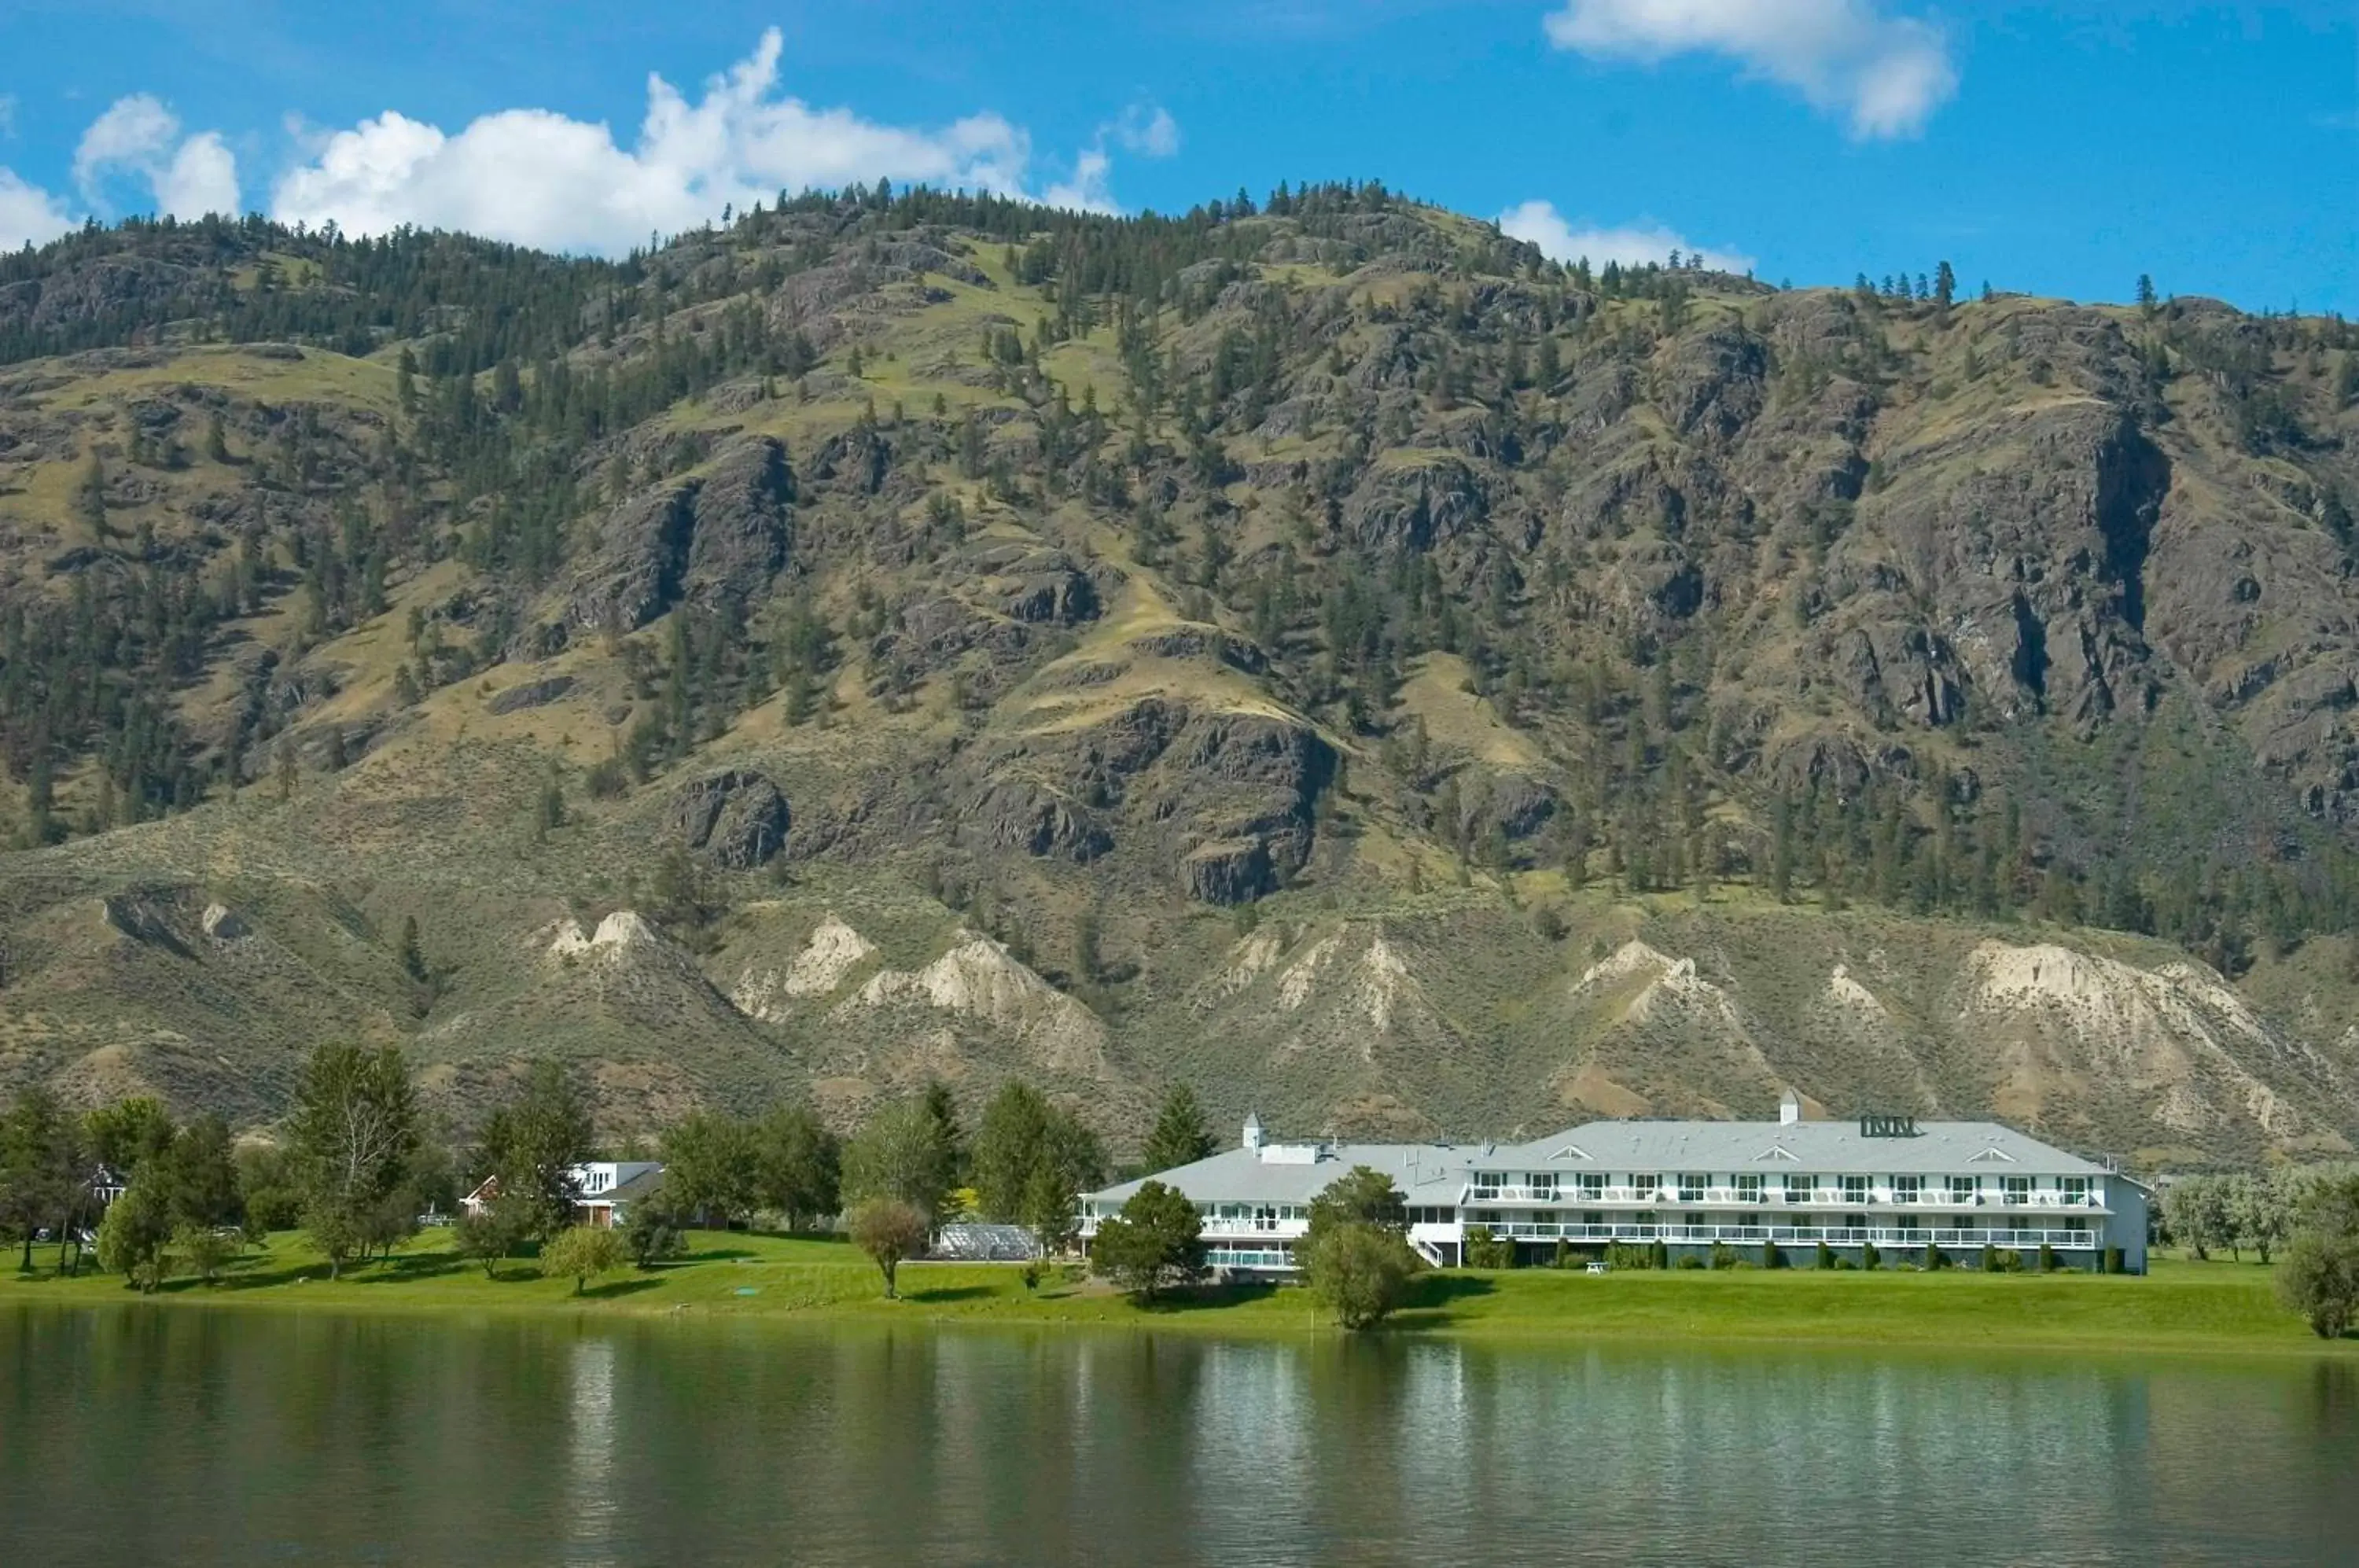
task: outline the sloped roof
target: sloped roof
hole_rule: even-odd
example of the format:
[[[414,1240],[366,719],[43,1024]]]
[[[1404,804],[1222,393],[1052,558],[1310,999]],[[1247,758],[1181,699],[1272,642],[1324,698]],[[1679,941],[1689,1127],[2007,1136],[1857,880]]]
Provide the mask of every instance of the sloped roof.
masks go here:
[[[1855,1121],[1802,1121],[1790,1124],[1699,1121],[1595,1121],[1531,1143],[1499,1147],[1484,1163],[1484,1170],[1731,1173],[1782,1171],[1848,1173],[2101,1175],[2104,1168],[1999,1124],[1989,1122],[1920,1122],[1909,1137],[1865,1137]]]
[[[1468,1177],[1470,1149],[1445,1145],[1348,1143],[1321,1146],[1325,1152],[1315,1160],[1264,1160],[1262,1151],[1236,1147],[1193,1163],[1112,1186],[1086,1196],[1100,1203],[1124,1203],[1148,1179],[1180,1189],[1196,1203],[1306,1203],[1339,1177],[1364,1164],[1390,1176],[1409,1204],[1454,1203]]]
[[[661,1166],[641,1171],[625,1181],[598,1193],[585,1195],[578,1201],[585,1204],[614,1204],[625,1203],[650,1196],[660,1189],[664,1173]]]
[[[1594,1122],[1520,1144],[1323,1144],[1316,1160],[1285,1158],[1307,1146],[1277,1144],[1261,1150],[1234,1148],[1199,1161],[1085,1195],[1098,1203],[1121,1203],[1150,1178],[1178,1188],[1197,1203],[1305,1203],[1342,1175],[1363,1164],[1390,1176],[1411,1205],[1455,1203],[1473,1172],[1571,1171],[1680,1173],[1804,1172],[1947,1175],[2104,1175],[2105,1168],[1997,1123],[1925,1121],[1912,1137],[1868,1137],[1852,1121],[1766,1122],[1629,1120]]]

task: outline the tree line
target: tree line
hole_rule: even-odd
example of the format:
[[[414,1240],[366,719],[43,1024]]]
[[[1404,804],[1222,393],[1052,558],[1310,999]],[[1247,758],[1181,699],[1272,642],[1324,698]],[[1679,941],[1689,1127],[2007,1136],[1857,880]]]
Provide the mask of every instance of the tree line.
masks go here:
[[[2359,1178],[2359,1165],[2329,1163],[2302,1166],[2279,1165],[2262,1171],[2196,1173],[2169,1178],[2163,1189],[2158,1218],[2161,1236],[2197,1260],[2208,1259],[2213,1252],[2226,1251],[2236,1260],[2248,1249],[2266,1264],[2281,1249],[2316,1194],[2336,1182]]]
[[[553,1061],[533,1062],[491,1109],[472,1140],[454,1149],[420,1106],[408,1064],[397,1049],[333,1044],[315,1050],[301,1069],[292,1110],[271,1140],[236,1140],[218,1115],[179,1122],[153,1097],[126,1099],[76,1116],[46,1087],[27,1088],[0,1116],[0,1237],[21,1246],[20,1269],[34,1269],[36,1237],[54,1240],[59,1271],[78,1272],[93,1231],[99,1267],[150,1291],[177,1271],[212,1280],[244,1246],[264,1244],[271,1233],[299,1229],[336,1278],[348,1267],[388,1257],[430,1216],[454,1219],[453,1249],[492,1273],[518,1254],[544,1251],[580,1227],[575,1169],[600,1153],[590,1105],[576,1079]],[[942,1225],[969,1216],[1025,1226],[1051,1252],[1071,1247],[1080,1193],[1103,1182],[1109,1168],[1100,1138],[1075,1114],[1020,1080],[998,1088],[969,1128],[942,1083],[880,1106],[842,1138],[806,1104],[779,1105],[752,1117],[701,1111],[619,1153],[663,1164],[652,1193],[625,1205],[623,1227],[607,1244],[645,1268],[679,1255],[690,1227],[745,1226],[766,1215],[790,1231],[848,1225],[855,1236],[888,1231],[914,1256]],[[1180,1091],[1164,1109],[1148,1157],[1180,1164],[1211,1149],[1191,1095]],[[110,1204],[100,1183],[109,1174],[125,1184]],[[461,1197],[482,1191],[485,1201],[461,1216]]]

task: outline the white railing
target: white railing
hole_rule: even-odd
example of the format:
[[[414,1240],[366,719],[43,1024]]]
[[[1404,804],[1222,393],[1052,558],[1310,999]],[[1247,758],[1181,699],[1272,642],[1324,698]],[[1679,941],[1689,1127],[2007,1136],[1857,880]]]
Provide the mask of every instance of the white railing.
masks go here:
[[[1487,1226],[1493,1236],[1522,1240],[1562,1240],[1583,1243],[1637,1243],[1758,1245],[1772,1241],[1781,1246],[1874,1246],[1903,1251],[1930,1245],[1947,1248],[1973,1248],[1988,1246],[2012,1249],[2035,1248],[2043,1244],[2060,1248],[2093,1248],[2103,1243],[2101,1232],[2062,1229],[1952,1229],[1786,1225],[1591,1225],[1508,1221]]]
[[[1553,1188],[1524,1186],[1471,1187],[1463,1200],[1467,1203],[1554,1203],[1617,1206],[1756,1207],[1768,1206],[1853,1207],[1881,1206],[1946,1208],[2000,1206],[2102,1210],[2104,1206],[2096,1193],[2076,1194],[2050,1192],[2009,1195],[1995,1192],[1958,1192],[1927,1187],[1911,1193],[1879,1188],[1848,1191],[1832,1185],[1796,1191],[1773,1186],[1759,1190],[1727,1188],[1582,1188],[1565,1183]]]
[[[1203,1217],[1200,1224],[1201,1235],[1209,1237],[1254,1237],[1273,1238],[1299,1236],[1308,1229],[1306,1221],[1281,1218]]]
[[[1216,1247],[1206,1250],[1206,1265],[1212,1268],[1270,1269],[1292,1269],[1295,1266],[1290,1253],[1280,1249],[1262,1249],[1237,1247]]]

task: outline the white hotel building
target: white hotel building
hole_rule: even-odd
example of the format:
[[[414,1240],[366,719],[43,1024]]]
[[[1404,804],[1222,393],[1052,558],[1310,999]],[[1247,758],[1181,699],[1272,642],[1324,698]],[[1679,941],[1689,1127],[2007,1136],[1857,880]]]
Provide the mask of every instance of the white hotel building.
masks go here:
[[[1523,1144],[1366,1144],[1271,1141],[1249,1116],[1240,1147],[1151,1177],[1187,1194],[1201,1211],[1211,1266],[1235,1273],[1288,1273],[1312,1200],[1341,1174],[1365,1165],[1391,1177],[1408,1208],[1410,1243],[1434,1264],[1460,1263],[1468,1233],[1481,1227],[1532,1261],[1554,1256],[1560,1241],[1578,1256],[1603,1256],[1608,1247],[1664,1245],[1672,1260],[1723,1245],[1756,1263],[1774,1246],[1787,1262],[1809,1265],[1821,1243],[1856,1263],[1873,1245],[1888,1263],[1919,1260],[1930,1246],[1962,1266],[1975,1267],[1986,1247],[2030,1254],[2048,1245],[2060,1265],[2097,1270],[2115,1247],[2124,1271],[2145,1272],[2148,1192],[2127,1176],[1991,1122],[1918,1123],[1912,1119],[1804,1120],[1790,1092],[1778,1122],[1601,1120]],[[1085,1241],[1148,1177],[1083,1195],[1081,1230]]]

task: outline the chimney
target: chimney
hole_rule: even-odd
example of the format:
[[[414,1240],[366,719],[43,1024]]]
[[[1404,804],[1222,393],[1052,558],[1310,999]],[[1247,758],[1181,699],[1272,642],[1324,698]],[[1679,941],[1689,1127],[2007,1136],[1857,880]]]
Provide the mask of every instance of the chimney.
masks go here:
[[[1802,1120],[1801,1105],[1797,1092],[1789,1086],[1781,1094],[1779,1111],[1780,1125],[1795,1125]]]
[[[1249,1112],[1243,1127],[1243,1147],[1249,1150],[1259,1150],[1264,1147],[1265,1141],[1263,1128],[1256,1114]]]

